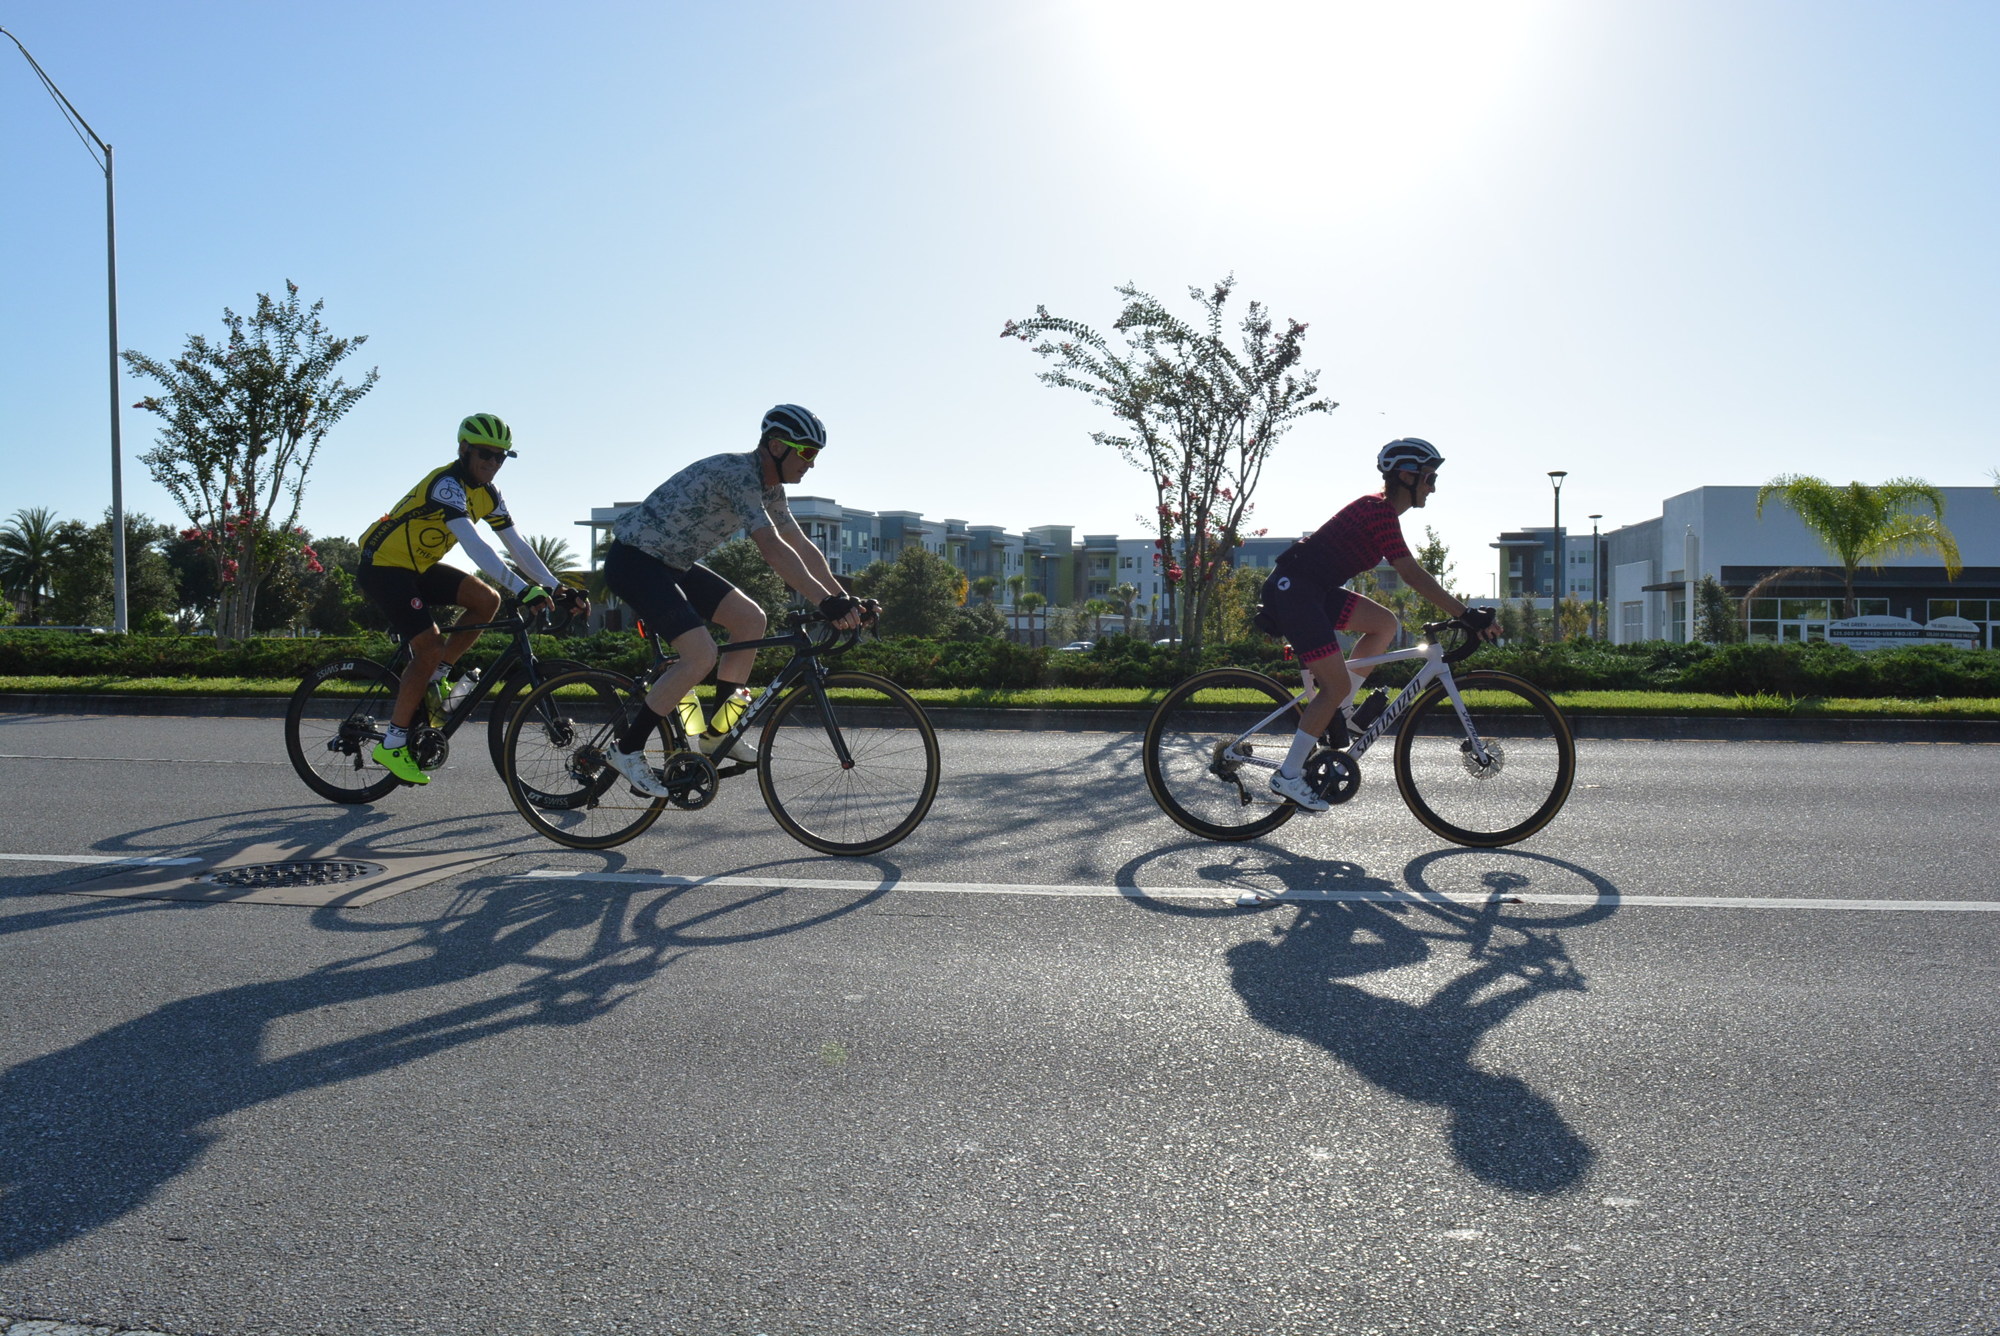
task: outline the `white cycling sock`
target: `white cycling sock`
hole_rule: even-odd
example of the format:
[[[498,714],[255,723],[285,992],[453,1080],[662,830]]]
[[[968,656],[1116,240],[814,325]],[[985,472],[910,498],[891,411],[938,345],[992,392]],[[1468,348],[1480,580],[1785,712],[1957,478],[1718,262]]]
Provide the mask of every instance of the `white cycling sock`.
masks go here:
[[[1304,761],[1318,741],[1317,737],[1303,730],[1295,733],[1286,759],[1280,767],[1280,773],[1289,778],[1299,776],[1302,772]]]
[[[453,665],[441,661],[429,680],[431,684],[435,684],[443,680]]]
[[[383,746],[388,750],[393,751],[403,747],[407,744],[407,728],[391,724],[386,730],[383,741]]]

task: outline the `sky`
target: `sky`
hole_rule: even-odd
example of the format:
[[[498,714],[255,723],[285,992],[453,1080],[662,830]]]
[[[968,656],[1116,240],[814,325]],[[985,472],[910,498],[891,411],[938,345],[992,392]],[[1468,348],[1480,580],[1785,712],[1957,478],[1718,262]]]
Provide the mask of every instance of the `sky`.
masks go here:
[[[1257,495],[1254,525],[1302,533],[1375,484],[1373,453],[1391,437],[1422,435],[1448,456],[1438,494],[1404,531],[1439,530],[1465,593],[1490,593],[1497,532],[1551,521],[1550,469],[1565,469],[1564,525],[1614,527],[1655,517],[1669,494],[1790,474],[1980,486],[2000,462],[2000,3],[1743,0],[1493,0],[1356,4],[1330,0],[1017,0],[1013,3],[514,3],[0,0],[0,25],[18,37],[116,153],[120,345],[163,357],[292,280],[335,332],[368,336],[348,366],[381,382],[326,439],[301,516],[313,533],[354,536],[451,451],[457,420],[480,410],[509,420],[521,453],[499,480],[522,527],[579,541],[589,508],[637,499],[694,458],[751,447],[762,411],[778,400],[807,404],[826,420],[831,445],[799,492],[967,522],[1136,535],[1152,502],[1147,478],[1090,440],[1109,412],[1036,380],[1044,364],[1000,328],[1037,308],[1107,328],[1128,281],[1192,312],[1186,290],[1234,274],[1239,298],[1309,324],[1305,360],[1338,410],[1306,419],[1278,444]],[[94,520],[110,502],[103,177],[10,42],[0,45],[0,518],[34,505]],[[126,510],[180,519],[143,464],[158,419],[131,408],[149,385],[123,381]]]

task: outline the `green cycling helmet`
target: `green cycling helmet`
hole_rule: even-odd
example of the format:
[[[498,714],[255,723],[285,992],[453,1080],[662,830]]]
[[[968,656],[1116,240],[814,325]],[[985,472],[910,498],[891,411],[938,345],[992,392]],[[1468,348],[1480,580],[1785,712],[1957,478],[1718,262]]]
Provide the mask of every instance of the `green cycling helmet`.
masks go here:
[[[516,457],[510,429],[504,421],[495,415],[482,413],[468,416],[460,423],[457,440],[460,445],[474,445],[502,451],[510,458]]]

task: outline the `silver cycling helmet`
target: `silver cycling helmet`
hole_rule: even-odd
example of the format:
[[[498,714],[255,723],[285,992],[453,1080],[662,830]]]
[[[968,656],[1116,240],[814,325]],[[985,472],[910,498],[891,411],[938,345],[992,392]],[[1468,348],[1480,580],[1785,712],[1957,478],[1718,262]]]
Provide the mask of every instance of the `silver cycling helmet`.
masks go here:
[[[760,440],[775,434],[798,445],[822,448],[826,445],[826,430],[820,419],[810,411],[796,404],[778,404],[765,413],[760,429]]]
[[[1421,473],[1435,468],[1444,462],[1444,456],[1427,440],[1410,437],[1391,441],[1378,452],[1378,471],[1385,475],[1395,471],[1409,470]]]

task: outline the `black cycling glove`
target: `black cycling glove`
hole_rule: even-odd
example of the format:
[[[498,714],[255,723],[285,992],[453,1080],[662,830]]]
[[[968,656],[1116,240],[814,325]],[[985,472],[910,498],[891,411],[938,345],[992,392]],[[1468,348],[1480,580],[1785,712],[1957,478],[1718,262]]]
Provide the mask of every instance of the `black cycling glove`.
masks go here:
[[[839,594],[820,600],[819,611],[829,621],[838,621],[860,606],[859,601],[845,594]]]
[[[1492,625],[1495,619],[1494,609],[1487,607],[1473,607],[1466,610],[1458,619],[1467,629],[1476,632],[1483,631]]]

